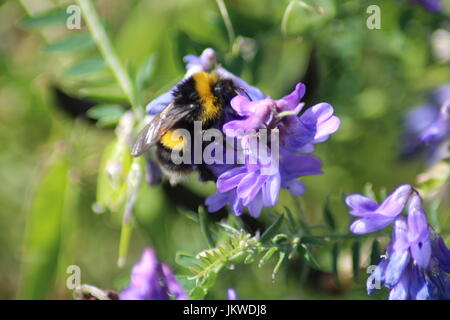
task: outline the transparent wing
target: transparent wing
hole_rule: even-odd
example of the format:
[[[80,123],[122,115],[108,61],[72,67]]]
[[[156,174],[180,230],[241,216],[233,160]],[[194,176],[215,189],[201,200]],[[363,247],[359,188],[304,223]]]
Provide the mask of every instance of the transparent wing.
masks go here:
[[[137,157],[143,154],[156,144],[167,131],[173,128],[173,126],[185,117],[191,112],[192,108],[190,107],[177,107],[173,105],[175,104],[170,104],[161,112],[157,115],[142,129],[137,138],[133,146],[131,152],[132,156]]]

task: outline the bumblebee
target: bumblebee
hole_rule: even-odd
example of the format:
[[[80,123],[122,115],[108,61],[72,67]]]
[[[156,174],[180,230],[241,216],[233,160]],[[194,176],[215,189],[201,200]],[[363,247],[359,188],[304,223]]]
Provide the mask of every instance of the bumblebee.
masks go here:
[[[153,118],[140,132],[132,148],[132,156],[137,157],[149,151],[152,147],[156,147],[155,156],[157,163],[162,170],[173,182],[197,169],[202,180],[211,180],[215,178],[204,164],[175,164],[171,157],[173,150],[181,154],[187,150],[193,150],[193,146],[188,146],[182,136],[174,136],[175,129],[185,129],[192,135],[195,121],[200,121],[204,130],[215,127],[219,127],[223,124],[226,112],[233,112],[230,106],[230,100],[239,93],[232,80],[223,78],[215,73],[199,72],[180,82],[173,90],[173,100],[167,107]]]

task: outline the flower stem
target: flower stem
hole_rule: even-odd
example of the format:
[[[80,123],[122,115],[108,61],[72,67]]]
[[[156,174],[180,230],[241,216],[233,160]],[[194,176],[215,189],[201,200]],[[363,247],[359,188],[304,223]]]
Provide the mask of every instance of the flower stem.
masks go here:
[[[235,38],[235,34],[234,29],[225,4],[223,0],[216,0],[216,2],[218,6],[226,27],[229,39],[231,49],[233,45]]]
[[[103,26],[100,21],[94,5],[91,0],[77,0],[88,27],[95,43],[112,71],[124,93],[125,93],[137,118],[141,119],[143,115],[138,96],[133,84],[128,73],[121,63],[117,55]]]

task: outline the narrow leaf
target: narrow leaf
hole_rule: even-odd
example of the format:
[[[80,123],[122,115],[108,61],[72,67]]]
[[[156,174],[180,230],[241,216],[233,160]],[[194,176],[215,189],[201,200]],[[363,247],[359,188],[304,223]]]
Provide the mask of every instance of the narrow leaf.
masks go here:
[[[96,72],[105,69],[106,67],[105,61],[100,57],[94,57],[84,60],[80,61],[72,66],[64,72],[64,75],[69,76],[79,76],[88,74]]]
[[[258,267],[260,268],[266,264],[271,258],[273,255],[273,254],[279,249],[275,247],[271,247],[261,259],[259,262]]]
[[[117,124],[123,115],[125,111],[123,107],[119,105],[113,104],[101,104],[90,108],[87,112],[87,114],[90,118],[98,120],[98,126],[106,126],[113,125]]]
[[[148,85],[154,74],[156,60],[155,55],[152,54],[147,58],[143,64],[139,69],[137,73],[136,80],[136,82],[137,88],[139,92],[148,86]]]
[[[28,16],[24,18],[20,21],[20,24],[26,27],[32,28],[33,27],[42,27],[57,24],[64,24],[68,16],[65,8],[56,8],[58,9],[53,9],[43,13],[37,14],[33,16]]]
[[[45,49],[45,51],[50,52],[74,52],[83,50],[92,47],[94,43],[91,37],[87,34],[77,34],[72,36],[71,36],[52,43],[48,45]]]
[[[186,268],[190,268],[197,260],[195,256],[193,255],[188,254],[180,252],[177,252],[175,258],[175,262],[181,266]]]
[[[276,265],[273,270],[272,275],[272,281],[275,281],[275,278],[280,268],[286,257],[286,253],[282,251],[279,254],[279,258]]]
[[[68,173],[69,167],[67,158],[64,156],[58,156],[58,158],[51,163],[41,180],[35,192],[32,202],[28,218],[26,235],[18,298],[21,299],[44,299],[54,283],[57,270],[58,260],[58,256],[60,251],[63,215],[65,211],[66,191],[68,180]]]
[[[280,214],[273,224],[269,226],[261,236],[260,241],[260,242],[264,244],[270,241],[275,234],[277,233],[281,226],[283,222],[284,216]]]

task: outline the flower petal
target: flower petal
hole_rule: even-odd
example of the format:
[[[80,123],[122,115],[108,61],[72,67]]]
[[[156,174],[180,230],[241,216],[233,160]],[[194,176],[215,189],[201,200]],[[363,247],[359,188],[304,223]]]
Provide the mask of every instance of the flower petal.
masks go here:
[[[413,193],[410,201],[408,213],[408,239],[410,243],[411,251],[413,257],[419,267],[423,269],[427,268],[431,255],[431,247],[428,230],[428,224],[425,213],[422,206],[422,201],[417,193]]]
[[[219,210],[225,206],[228,202],[229,198],[229,193],[227,192],[221,193],[223,192],[217,192],[206,199],[205,204],[208,208],[209,213],[210,212],[215,212]]]
[[[283,179],[287,181],[298,178],[302,176],[322,174],[321,168],[322,164],[320,159],[312,155],[303,155],[289,154],[285,154],[280,157],[280,169]]]
[[[239,184],[247,174],[247,171],[245,166],[240,166],[225,172],[218,177],[217,182],[217,189],[221,192],[225,192],[230,190],[238,186]]]
[[[274,206],[278,201],[280,189],[281,182],[281,178],[279,174],[271,176],[268,180],[267,180],[262,189],[262,193],[263,201],[264,206]]]
[[[176,279],[172,271],[166,264],[162,264],[162,271],[168,291],[176,300],[186,300],[189,298],[188,297],[182,286],[180,284]]]
[[[302,83],[298,83],[293,91],[288,95],[278,100],[277,99],[277,104],[278,108],[282,111],[290,111],[295,109],[299,104],[305,93],[306,89],[305,85]]]
[[[259,217],[259,216],[261,213],[263,207],[262,192],[259,192],[254,198],[248,205],[248,209],[251,216],[255,218]]]
[[[349,206],[352,210],[348,213],[354,216],[364,216],[375,211],[378,207],[378,204],[373,200],[369,198],[359,194],[353,194],[346,197],[345,201],[348,207]]]
[[[393,222],[393,219],[382,215],[376,214],[372,214],[372,215],[359,219],[353,222],[350,227],[351,232],[355,234],[365,234],[375,232],[380,230],[384,228]]]
[[[409,274],[405,273],[401,275],[401,279],[394,285],[389,294],[389,300],[407,300],[409,296],[409,285],[410,283]]]
[[[289,181],[288,181],[283,184],[283,188],[290,192],[292,194],[296,196],[300,196],[303,195],[306,189],[306,187],[304,183],[299,180],[294,179]]]
[[[410,254],[408,250],[401,251],[399,250],[393,250],[392,254],[388,257],[389,261],[386,269],[385,278],[385,285],[390,288],[392,288],[398,283],[402,276],[410,260]]]
[[[387,216],[394,217],[400,214],[408,199],[411,193],[412,189],[410,185],[401,185],[394,190],[382,203],[379,208],[378,213],[382,214]]]

